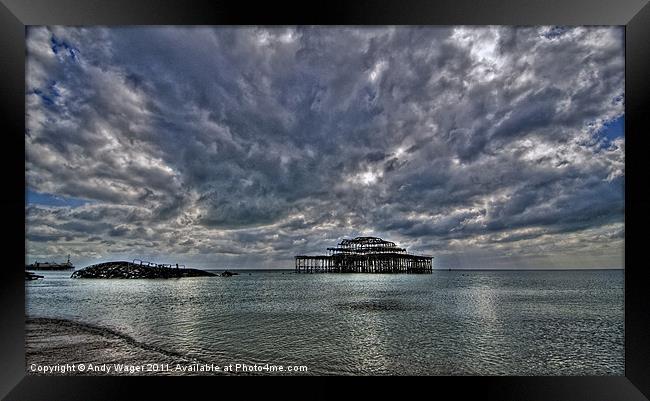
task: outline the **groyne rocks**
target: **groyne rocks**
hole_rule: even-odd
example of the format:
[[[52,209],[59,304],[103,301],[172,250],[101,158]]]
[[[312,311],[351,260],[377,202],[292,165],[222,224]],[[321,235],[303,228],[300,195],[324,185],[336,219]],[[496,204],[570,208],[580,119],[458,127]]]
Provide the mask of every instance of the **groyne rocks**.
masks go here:
[[[143,265],[125,261],[116,261],[114,262],[108,262],[92,265],[76,271],[72,273],[71,278],[118,278],[122,279],[163,278],[198,277],[209,276],[216,276],[215,274],[198,269],[151,266]]]

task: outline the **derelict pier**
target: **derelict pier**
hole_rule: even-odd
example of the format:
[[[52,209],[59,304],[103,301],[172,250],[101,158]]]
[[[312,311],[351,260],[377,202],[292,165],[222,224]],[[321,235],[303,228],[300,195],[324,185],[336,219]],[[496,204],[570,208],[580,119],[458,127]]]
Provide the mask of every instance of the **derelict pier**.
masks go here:
[[[375,237],[357,237],[353,239],[344,239],[335,248],[327,248],[328,254],[315,256],[303,255],[295,256],[295,273],[313,273],[320,272],[343,273],[432,273],[432,256],[415,255],[407,253],[406,249],[398,247],[395,243]]]

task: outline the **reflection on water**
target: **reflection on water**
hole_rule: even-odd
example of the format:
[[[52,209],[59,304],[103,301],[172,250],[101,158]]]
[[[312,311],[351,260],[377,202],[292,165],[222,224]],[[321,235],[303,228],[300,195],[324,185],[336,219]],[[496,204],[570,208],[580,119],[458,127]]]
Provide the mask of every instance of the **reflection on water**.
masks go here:
[[[65,318],[106,327],[159,349],[218,364],[244,363],[300,364],[308,366],[311,374],[396,374],[579,375],[623,374],[623,271],[585,271],[471,272],[437,271],[430,275],[296,274],[258,271],[229,278],[211,277],[164,280],[72,280],[66,272],[45,272],[45,280],[26,282],[28,316]]]

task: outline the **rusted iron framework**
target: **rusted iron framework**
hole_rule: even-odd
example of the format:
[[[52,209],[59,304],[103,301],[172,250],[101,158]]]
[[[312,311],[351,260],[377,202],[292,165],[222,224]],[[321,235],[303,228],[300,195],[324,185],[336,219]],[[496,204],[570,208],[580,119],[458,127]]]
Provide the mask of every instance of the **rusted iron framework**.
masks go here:
[[[328,254],[315,256],[303,255],[295,256],[295,272],[300,273],[332,272],[338,273],[432,273],[432,256],[408,254],[405,248],[398,247],[395,243],[375,237],[357,237],[353,239],[345,239],[340,242],[337,247],[327,248]]]
[[[138,259],[133,259],[132,263],[134,264],[138,264],[138,261],[140,266],[155,267],[161,267],[172,268],[174,267],[178,269],[179,268],[183,268],[187,267],[183,264],[181,264],[175,263],[177,264],[167,263],[158,263],[146,261]]]

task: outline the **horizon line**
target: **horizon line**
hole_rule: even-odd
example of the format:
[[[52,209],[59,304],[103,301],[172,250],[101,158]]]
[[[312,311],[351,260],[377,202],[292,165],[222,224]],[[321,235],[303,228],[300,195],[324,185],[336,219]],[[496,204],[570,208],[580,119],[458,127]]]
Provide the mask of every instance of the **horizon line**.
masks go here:
[[[564,271],[587,270],[625,270],[625,267],[587,267],[585,268],[433,268],[432,271]],[[266,268],[239,268],[235,267],[231,268],[224,267],[222,268],[202,268],[205,270],[283,270],[294,271],[296,268],[288,268],[282,267],[274,268],[270,267]]]

